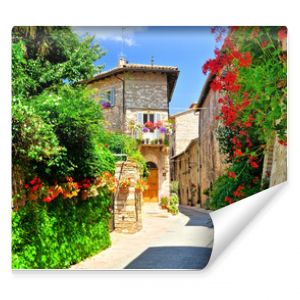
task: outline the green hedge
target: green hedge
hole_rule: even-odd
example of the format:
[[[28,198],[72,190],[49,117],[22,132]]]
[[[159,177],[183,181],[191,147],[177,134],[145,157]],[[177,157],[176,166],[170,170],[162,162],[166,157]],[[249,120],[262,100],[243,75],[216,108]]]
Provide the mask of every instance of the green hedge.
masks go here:
[[[12,214],[12,269],[57,269],[66,268],[110,246],[109,226],[108,224],[110,216],[109,207],[111,202],[110,197],[107,193],[103,192],[98,196],[85,201],[76,198],[63,200],[59,198],[50,203],[43,203],[29,202],[22,208]]]

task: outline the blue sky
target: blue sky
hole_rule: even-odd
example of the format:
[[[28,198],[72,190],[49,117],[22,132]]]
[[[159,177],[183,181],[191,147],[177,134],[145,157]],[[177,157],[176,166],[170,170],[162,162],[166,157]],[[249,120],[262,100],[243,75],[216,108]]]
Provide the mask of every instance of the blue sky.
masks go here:
[[[191,103],[197,101],[204,83],[206,77],[202,72],[202,66],[207,59],[214,56],[213,52],[216,47],[215,37],[210,33],[210,27],[122,27],[92,27],[74,27],[74,30],[81,35],[85,33],[95,36],[95,42],[100,44],[101,48],[107,53],[95,64],[105,64],[104,70],[108,70],[116,66],[118,62],[118,58],[123,54],[129,63],[135,63],[150,64],[152,55],[154,59],[154,64],[175,66],[179,68],[180,72],[170,105],[170,113],[173,114],[187,109]]]

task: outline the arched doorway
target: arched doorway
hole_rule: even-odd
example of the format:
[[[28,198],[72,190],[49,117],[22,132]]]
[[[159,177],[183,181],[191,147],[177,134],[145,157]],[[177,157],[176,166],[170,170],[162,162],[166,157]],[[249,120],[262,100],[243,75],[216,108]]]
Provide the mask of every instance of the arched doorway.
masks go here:
[[[149,170],[149,175],[147,181],[148,186],[149,186],[148,190],[144,191],[143,195],[144,201],[145,202],[158,202],[158,168],[156,164],[152,162],[147,162],[147,166]]]

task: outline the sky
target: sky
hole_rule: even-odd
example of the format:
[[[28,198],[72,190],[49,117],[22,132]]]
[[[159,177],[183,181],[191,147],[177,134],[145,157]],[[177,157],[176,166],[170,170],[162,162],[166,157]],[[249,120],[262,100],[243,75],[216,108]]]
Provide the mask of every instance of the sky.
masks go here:
[[[117,66],[119,57],[123,55],[129,63],[151,64],[152,56],[155,65],[177,66],[180,72],[170,104],[170,114],[174,114],[186,110],[193,102],[197,102],[206,78],[202,71],[202,65],[210,58],[214,56],[213,52],[217,45],[213,34],[211,34],[210,27],[172,27],[73,27],[74,31],[81,36],[87,33],[95,37],[94,42],[99,44],[106,54],[96,61],[96,65],[104,65],[103,72]]]

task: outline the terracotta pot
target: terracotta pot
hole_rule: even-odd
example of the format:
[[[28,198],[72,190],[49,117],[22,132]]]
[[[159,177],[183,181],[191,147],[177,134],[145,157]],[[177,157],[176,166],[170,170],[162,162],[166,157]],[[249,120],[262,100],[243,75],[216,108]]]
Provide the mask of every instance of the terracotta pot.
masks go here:
[[[82,190],[81,193],[81,199],[83,200],[87,200],[88,198],[88,191],[86,190]]]

